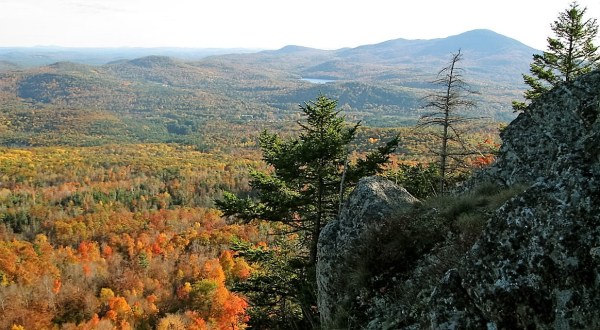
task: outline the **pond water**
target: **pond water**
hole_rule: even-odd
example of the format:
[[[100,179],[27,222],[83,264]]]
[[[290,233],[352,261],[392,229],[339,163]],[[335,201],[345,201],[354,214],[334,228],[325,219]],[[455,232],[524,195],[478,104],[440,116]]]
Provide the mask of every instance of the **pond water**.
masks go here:
[[[329,79],[311,78],[301,78],[301,80],[309,82],[315,84],[324,84],[336,81],[334,80]]]

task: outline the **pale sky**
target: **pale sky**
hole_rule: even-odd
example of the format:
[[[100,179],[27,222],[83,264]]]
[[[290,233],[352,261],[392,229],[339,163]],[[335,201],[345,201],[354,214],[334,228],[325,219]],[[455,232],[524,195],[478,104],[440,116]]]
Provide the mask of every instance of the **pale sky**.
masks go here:
[[[334,49],[377,43],[396,38],[415,39],[441,38],[480,28],[489,29],[515,39],[538,49],[546,49],[546,37],[552,35],[550,25],[562,11],[569,7],[570,0],[372,0],[365,1],[351,0],[110,0],[0,0],[0,47],[46,45],[74,47],[179,47],[202,48],[253,48],[276,49],[291,44],[324,49]],[[600,19],[600,0],[579,0],[580,7],[587,7],[587,17]]]

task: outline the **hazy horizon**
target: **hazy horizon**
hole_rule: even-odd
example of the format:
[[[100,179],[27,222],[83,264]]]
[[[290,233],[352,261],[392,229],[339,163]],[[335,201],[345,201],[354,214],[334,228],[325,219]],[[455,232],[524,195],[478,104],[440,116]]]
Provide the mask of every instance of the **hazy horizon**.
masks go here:
[[[0,0],[0,27],[5,32],[0,37],[0,47],[31,47],[36,46],[78,48],[209,48],[277,49],[287,45],[295,45],[323,49],[337,49],[381,42],[394,39],[428,39],[443,38],[476,29],[488,29],[519,41],[533,48],[545,49],[547,37],[552,34],[550,25],[564,9],[568,8],[571,1],[561,0],[547,0],[541,5],[535,2],[511,0],[493,3],[470,0],[461,0],[450,3],[425,0],[401,4],[384,0],[374,0],[369,2],[332,0],[325,2],[314,0],[282,2],[273,0],[254,1],[228,0],[201,2],[190,0],[176,0],[167,4],[159,0]],[[580,7],[587,7],[587,18],[600,17],[600,2],[592,0],[579,1]]]
[[[294,46],[312,48],[304,45],[294,44],[287,44],[277,48],[256,48],[234,47],[225,47],[221,48],[215,47],[206,48],[200,47],[172,46],[128,46],[116,47],[109,46],[105,47],[89,46],[72,46],[50,45],[17,46],[0,46],[0,49],[31,49],[35,48],[39,49],[58,50],[83,50],[81,51],[100,49],[109,51],[112,50],[133,50],[150,50],[154,49],[171,50],[178,50],[187,51],[202,50],[210,52],[214,50],[216,52],[224,50],[237,50],[247,52],[270,50],[276,50],[290,46]],[[455,35],[450,35],[437,38],[425,39],[409,39],[400,37],[395,39],[418,40],[425,40],[442,39],[454,36]],[[488,30],[496,33],[498,32],[487,29],[475,29],[456,34],[458,35],[477,30]],[[373,44],[383,43],[394,39],[391,39],[387,40],[383,40],[372,43]],[[332,50],[336,50],[355,47],[341,47],[343,48],[331,49]],[[357,45],[356,47],[364,46],[369,44],[365,44],[363,45]],[[519,41],[518,39],[510,38]],[[530,45],[523,44],[530,47]]]

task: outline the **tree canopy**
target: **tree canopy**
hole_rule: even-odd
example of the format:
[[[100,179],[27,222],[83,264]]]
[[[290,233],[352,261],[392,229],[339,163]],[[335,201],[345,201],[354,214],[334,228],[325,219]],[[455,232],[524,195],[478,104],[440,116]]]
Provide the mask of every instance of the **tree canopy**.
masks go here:
[[[577,2],[572,2],[569,8],[559,14],[558,18],[551,24],[551,28],[556,36],[547,38],[548,46],[547,50],[540,54],[533,54],[533,61],[530,65],[530,75],[523,74],[524,82],[530,87],[524,94],[526,101],[532,101],[552,88],[564,82],[568,82],[580,75],[588,72],[597,67],[600,60],[600,55],[594,41],[598,33],[598,25],[595,18],[585,18],[586,8],[581,8]],[[513,101],[513,108],[517,111],[526,109],[527,102]]]
[[[284,140],[280,136],[264,131],[260,137],[260,146],[263,153],[263,159],[273,171],[267,173],[255,171],[251,173],[252,178],[250,184],[255,198],[240,198],[232,194],[225,194],[224,199],[215,202],[225,216],[233,216],[243,221],[262,220],[284,224],[284,233],[293,233],[300,236],[301,247],[296,251],[299,258],[294,259],[296,266],[304,276],[305,289],[316,292],[314,269],[316,263],[318,237],[325,224],[335,218],[338,212],[343,198],[361,177],[381,173],[385,164],[398,144],[398,137],[394,138],[386,144],[362,158],[351,161],[350,143],[355,136],[360,123],[349,125],[337,109],[337,102],[322,95],[315,100],[300,106],[305,119],[299,123],[302,132],[295,138]],[[313,315],[307,315],[316,301],[299,301],[303,305],[304,317],[319,320]]]
[[[314,101],[308,102],[300,107],[305,117],[305,121],[299,122],[301,133],[297,138],[285,141],[280,136],[265,131],[261,134],[259,142],[263,155],[263,160],[274,170],[270,173],[252,172],[251,186],[257,197],[256,199],[241,199],[231,194],[226,194],[224,199],[217,202],[217,206],[228,216],[235,216],[245,221],[257,219],[284,223],[294,230],[306,235],[310,244],[310,263],[314,264],[316,257],[316,241],[323,226],[337,215],[341,199],[357,182],[361,177],[381,173],[384,165],[398,144],[398,138],[393,139],[365,157],[354,162],[350,162],[350,143],[354,138],[360,124],[347,125],[344,117],[339,114],[336,101],[321,95]]]

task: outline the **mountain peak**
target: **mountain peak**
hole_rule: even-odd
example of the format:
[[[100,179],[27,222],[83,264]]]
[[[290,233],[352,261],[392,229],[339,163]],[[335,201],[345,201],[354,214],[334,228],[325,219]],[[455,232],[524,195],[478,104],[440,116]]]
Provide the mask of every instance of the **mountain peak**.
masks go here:
[[[313,48],[305,47],[306,46],[292,45],[287,45],[278,50],[277,51],[281,53],[287,53],[305,51],[314,50]]]
[[[325,50],[324,50],[308,47],[296,45],[288,45],[276,50],[265,51],[262,53],[276,54],[280,55],[291,54],[308,54],[326,52]]]
[[[523,72],[528,68],[521,59],[530,57],[536,50],[516,40],[487,29],[476,29],[456,35],[434,39],[394,39],[375,44],[362,46],[338,52],[338,57],[343,60],[364,61],[376,62],[381,61],[390,64],[412,63],[417,60],[423,63],[433,60],[435,62],[427,62],[433,65],[438,65],[441,59],[443,63],[449,55],[456,52],[460,49],[471,63],[478,62],[481,67],[489,69],[500,61],[505,64],[509,62],[514,63],[513,67],[519,72]]]
[[[507,38],[507,37],[500,34],[492,30],[488,29],[474,29],[458,34],[459,35],[481,36],[490,36],[495,37],[499,36]]]
[[[457,49],[469,49],[473,51],[489,53],[508,48],[517,48],[532,54],[537,50],[524,44],[519,41],[503,35],[488,29],[475,29],[445,38],[441,39],[435,39],[440,41],[440,45],[446,46],[453,45]]]

